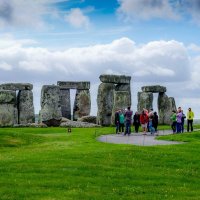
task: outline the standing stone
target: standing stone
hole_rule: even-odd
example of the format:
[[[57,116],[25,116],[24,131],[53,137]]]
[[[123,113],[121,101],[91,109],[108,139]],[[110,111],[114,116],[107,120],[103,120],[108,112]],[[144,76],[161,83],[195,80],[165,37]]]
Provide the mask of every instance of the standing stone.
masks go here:
[[[42,87],[41,96],[41,105],[40,118],[40,122],[42,122],[46,124],[48,126],[59,126],[62,118],[61,106],[60,101],[60,90],[59,86],[51,85],[45,85]]]
[[[70,90],[68,89],[62,89],[60,90],[61,96],[61,107],[62,117],[64,117],[68,119],[71,119],[71,109],[70,94]]]
[[[33,101],[33,92],[29,90],[20,90],[18,94],[18,116],[19,116],[18,120],[19,124],[35,123],[35,117]]]
[[[116,123],[115,122],[115,114],[116,110],[122,109],[126,109],[129,106],[131,106],[131,96],[129,91],[114,91],[114,102],[112,112],[112,124]]]
[[[138,104],[137,106],[138,112],[142,112],[143,108],[148,109],[148,110],[152,108],[153,108],[153,93],[151,92],[138,92]]]
[[[111,83],[101,83],[99,86],[98,90],[97,103],[98,108],[97,119],[97,123],[100,125],[110,125],[111,123],[111,119],[113,107],[114,95],[115,85]]]
[[[0,90],[0,127],[9,126],[13,126],[18,121],[17,118],[16,99],[16,95],[15,91],[4,90]]]
[[[73,110],[73,119],[76,120],[81,117],[86,116],[90,114],[91,104],[90,91],[88,90],[81,90],[77,89],[75,99]]]
[[[158,98],[158,106],[159,122],[161,124],[166,124],[170,125],[171,123],[171,122],[170,118],[172,114],[172,110],[176,110],[176,106],[174,98],[170,97],[170,98],[164,93],[159,93]]]

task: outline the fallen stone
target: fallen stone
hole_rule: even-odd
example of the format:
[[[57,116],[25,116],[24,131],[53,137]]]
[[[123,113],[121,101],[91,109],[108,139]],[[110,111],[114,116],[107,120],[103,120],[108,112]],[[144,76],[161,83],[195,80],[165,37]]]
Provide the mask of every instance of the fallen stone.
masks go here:
[[[66,122],[62,122],[60,125],[60,127],[67,127],[82,128],[88,128],[97,127],[101,127],[101,126],[96,124],[84,122],[76,121],[72,121],[70,120]]]
[[[95,116],[84,116],[80,118],[79,117],[77,121],[91,123],[96,124],[97,122],[97,117]]]

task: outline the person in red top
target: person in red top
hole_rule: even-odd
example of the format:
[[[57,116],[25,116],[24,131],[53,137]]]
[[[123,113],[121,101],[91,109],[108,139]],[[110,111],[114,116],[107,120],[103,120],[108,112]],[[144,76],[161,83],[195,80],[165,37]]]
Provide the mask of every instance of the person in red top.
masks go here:
[[[149,121],[148,114],[144,111],[146,110],[143,110],[141,115],[140,116],[140,120],[141,126],[143,130],[143,134],[145,134],[146,136],[148,121]]]

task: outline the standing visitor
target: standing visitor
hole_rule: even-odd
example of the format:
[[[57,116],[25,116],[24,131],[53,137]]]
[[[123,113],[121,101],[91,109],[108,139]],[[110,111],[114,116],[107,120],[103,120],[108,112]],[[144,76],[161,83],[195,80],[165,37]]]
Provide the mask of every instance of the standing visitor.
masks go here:
[[[173,109],[172,114],[170,118],[172,122],[171,128],[172,128],[173,133],[176,133],[176,122],[177,124],[176,119],[176,111],[174,110]]]
[[[189,108],[187,114],[187,131],[188,133],[190,128],[188,127],[191,127],[191,133],[193,130],[193,124],[194,114],[191,108]]]
[[[146,110],[143,110],[141,115],[140,116],[140,120],[141,126],[143,129],[143,134],[146,135],[148,122],[149,121],[148,116],[148,114],[144,111]]]
[[[158,117],[157,112],[154,112],[152,123],[153,126],[155,130],[155,132],[157,132],[158,122]]]
[[[181,133],[182,121],[182,112],[181,107],[179,107],[177,112],[176,117],[177,125],[176,123],[177,129],[177,133]]]
[[[120,133],[119,132],[119,110],[116,110],[115,115],[115,122],[116,130],[116,134]]]
[[[120,110],[119,115],[119,131],[120,133],[124,133],[124,125],[125,121],[124,112],[123,114],[122,110]]]
[[[135,127],[135,131],[137,134],[139,129],[140,123],[140,116],[138,112],[135,112],[135,114],[133,118],[133,126]]]
[[[182,134],[184,131],[184,122],[186,117],[182,109],[182,117],[181,130]]]
[[[124,135],[128,134],[129,136],[131,132],[131,125],[132,115],[133,113],[130,109],[130,105],[127,109],[127,111],[125,113],[125,126],[126,126],[125,130],[125,134]]]
[[[153,126],[153,119],[154,113],[152,108],[151,108],[148,115],[149,120],[148,125],[148,131],[151,132],[152,135],[155,131],[155,130]]]

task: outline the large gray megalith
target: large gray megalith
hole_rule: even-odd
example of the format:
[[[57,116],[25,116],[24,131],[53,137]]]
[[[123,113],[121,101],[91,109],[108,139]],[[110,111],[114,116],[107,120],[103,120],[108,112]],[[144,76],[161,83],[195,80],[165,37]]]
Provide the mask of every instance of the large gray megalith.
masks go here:
[[[18,94],[17,101],[18,99],[18,106],[17,104],[18,110],[18,122],[19,124],[23,124],[34,123],[35,121],[35,117],[33,101],[33,92],[30,90],[20,90]]]
[[[159,93],[158,98],[158,110],[159,120],[159,124],[171,124],[171,122],[170,118],[172,114],[173,109],[174,110],[176,111],[176,106],[175,101],[173,97],[169,97],[164,93]]]
[[[61,107],[62,117],[64,117],[68,119],[71,119],[71,107],[70,90],[68,89],[60,89],[61,97]]]
[[[138,112],[140,112],[141,113],[143,109],[144,108],[149,110],[149,109],[153,108],[153,93],[151,92],[138,92],[138,103],[137,108]]]
[[[44,123],[48,126],[59,126],[62,118],[61,106],[60,99],[60,90],[59,86],[53,85],[45,85],[42,87],[41,94],[41,109],[39,115],[39,121]]]
[[[0,127],[8,126],[12,126],[17,123],[17,116],[16,99],[16,95],[15,91],[5,90],[0,90]]]
[[[91,102],[90,91],[88,90],[83,90],[77,89],[74,103],[73,112],[73,120],[77,120],[77,119],[82,117],[84,116],[88,116],[90,113],[91,106]]]
[[[113,110],[114,95],[115,85],[112,83],[101,83],[99,86],[98,90],[97,103],[98,108],[97,119],[97,124],[104,125],[109,125],[111,124],[112,108]]]

